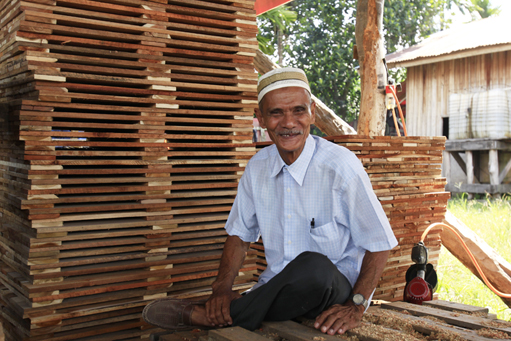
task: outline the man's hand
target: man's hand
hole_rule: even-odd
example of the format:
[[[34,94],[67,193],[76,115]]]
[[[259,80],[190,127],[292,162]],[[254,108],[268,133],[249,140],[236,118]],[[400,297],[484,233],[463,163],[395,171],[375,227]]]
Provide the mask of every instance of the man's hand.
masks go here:
[[[249,248],[250,242],[245,242],[236,236],[229,236],[225,242],[217,278],[212,284],[213,293],[206,303],[206,316],[209,323],[213,326],[226,326],[232,324],[232,320],[230,314],[230,305],[233,300],[242,296],[238,293],[231,290],[236,276],[244,261],[246,253]]]
[[[348,330],[357,327],[360,323],[365,308],[362,305],[358,306],[348,302],[344,305],[336,304],[321,313],[316,319],[314,327],[322,332],[330,335],[343,334]]]
[[[206,303],[206,315],[209,322],[212,326],[223,327],[232,324],[232,320],[230,314],[230,305],[233,300],[242,296],[237,292],[233,292],[230,287],[226,287],[228,288],[213,290],[213,294],[212,294]]]
[[[351,299],[350,299],[342,305],[337,304],[330,307],[321,313],[317,318],[314,326],[322,332],[330,335],[343,334],[348,330],[357,327],[360,323],[365,309],[363,305],[355,305]],[[369,297],[374,290],[382,273],[389,255],[390,251],[371,252],[366,250],[364,257],[359,277],[353,287],[352,292],[361,294],[365,297]]]

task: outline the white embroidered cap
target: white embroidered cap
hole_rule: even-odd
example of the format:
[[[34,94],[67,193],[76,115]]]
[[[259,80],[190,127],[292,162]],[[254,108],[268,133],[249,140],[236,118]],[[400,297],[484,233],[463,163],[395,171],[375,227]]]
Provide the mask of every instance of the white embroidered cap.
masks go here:
[[[300,87],[306,89],[310,94],[311,92],[307,78],[304,71],[298,68],[286,67],[288,68],[278,68],[268,72],[259,78],[257,90],[258,90],[258,104],[266,94],[271,91],[282,88],[287,87]]]

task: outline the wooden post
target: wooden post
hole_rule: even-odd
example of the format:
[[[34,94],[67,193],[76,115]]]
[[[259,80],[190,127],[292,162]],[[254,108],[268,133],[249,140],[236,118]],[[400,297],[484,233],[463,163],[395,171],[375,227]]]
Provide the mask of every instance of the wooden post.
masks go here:
[[[489,162],[488,166],[489,170],[490,184],[493,185],[498,185],[500,184],[499,177],[499,167],[498,154],[498,150],[494,149],[490,149],[492,150],[489,150]],[[500,193],[495,193],[493,196],[497,198],[500,198]]]
[[[360,65],[361,87],[361,103],[357,129],[357,133],[368,136],[383,136],[385,129],[385,116],[386,110],[384,89],[387,82],[386,71],[383,61],[384,55],[382,25],[383,27],[383,16],[384,0],[359,0],[357,6],[356,29],[355,33],[357,46],[357,52]]]
[[[466,162],[467,180],[467,184],[474,184],[474,170],[473,155],[472,151],[466,151]],[[474,194],[470,193],[468,195],[468,199],[473,199],[473,195]]]
[[[443,152],[443,168],[444,172],[443,176],[445,177],[448,184],[452,183],[451,182],[451,159],[450,152],[449,152],[445,150]]]

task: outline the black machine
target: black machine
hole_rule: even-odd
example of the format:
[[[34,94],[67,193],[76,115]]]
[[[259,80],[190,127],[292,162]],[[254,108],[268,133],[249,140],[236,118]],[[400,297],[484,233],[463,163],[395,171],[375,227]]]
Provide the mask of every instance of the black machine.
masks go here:
[[[436,272],[432,264],[427,263],[428,261],[428,250],[422,241],[414,245],[411,256],[412,260],[415,264],[408,269],[406,273],[406,284],[404,292],[403,299],[406,302],[422,305],[422,302],[432,300],[433,296],[433,293],[436,289],[438,281]]]

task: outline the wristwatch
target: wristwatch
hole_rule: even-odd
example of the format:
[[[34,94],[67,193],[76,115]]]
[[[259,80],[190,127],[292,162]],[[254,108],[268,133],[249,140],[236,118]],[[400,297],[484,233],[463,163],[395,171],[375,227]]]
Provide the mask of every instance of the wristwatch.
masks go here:
[[[351,298],[351,299],[355,305],[360,306],[358,305],[363,305],[364,309],[365,310],[366,310],[369,304],[369,303],[362,294],[354,294]]]

